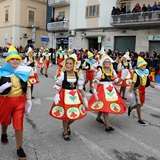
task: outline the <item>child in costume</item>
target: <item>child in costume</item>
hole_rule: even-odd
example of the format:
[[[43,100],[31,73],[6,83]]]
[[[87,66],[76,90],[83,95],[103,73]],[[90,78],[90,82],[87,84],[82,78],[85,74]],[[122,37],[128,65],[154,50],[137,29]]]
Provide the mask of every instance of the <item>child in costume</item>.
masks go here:
[[[33,87],[34,89],[33,85],[39,83],[39,79],[37,74],[36,61],[36,54],[32,49],[30,46],[27,53],[27,57],[23,60],[22,65],[26,65],[31,67],[32,68],[31,73],[29,79],[29,80],[31,84],[31,96],[33,92]],[[31,97],[32,99],[36,99],[32,96]]]
[[[89,50],[87,54],[88,55],[88,59],[85,59],[84,63],[83,64],[83,69],[86,70],[86,79],[84,85],[84,89],[85,91],[85,86],[88,82],[89,80],[90,82],[90,91],[89,91],[92,95],[92,90],[93,86],[92,85],[94,74],[94,70],[97,66],[96,60],[93,58],[93,55]]]
[[[63,62],[65,53],[66,52],[62,51],[62,48],[61,45],[56,55],[57,59],[57,63],[59,68],[62,68],[61,62]]]
[[[131,106],[128,107],[128,116],[130,116],[131,111],[134,109],[138,110],[137,111],[138,119],[138,123],[142,125],[146,125],[146,123],[142,120],[141,113],[141,108],[143,105],[145,101],[145,91],[146,87],[150,86],[151,87],[160,90],[160,85],[150,83],[149,74],[149,72],[147,68],[146,70],[147,63],[142,57],[138,57],[137,65],[137,69],[134,70],[133,78],[131,87],[130,87],[129,91],[128,96],[127,98],[129,99],[133,98],[133,94],[132,93],[134,92],[136,103],[135,105]]]
[[[42,46],[38,54],[38,59],[37,68],[40,68],[40,73],[43,75],[44,61],[43,62],[44,49]]]
[[[109,117],[108,115],[109,113],[114,114],[122,114],[126,112],[126,105],[117,90],[114,86],[113,84],[116,83],[118,83],[124,79],[125,77],[119,78],[121,79],[118,78],[116,73],[113,68],[112,63],[113,62],[114,62],[108,55],[104,55],[100,63],[101,65],[102,66],[98,66],[97,69],[96,74],[95,72],[93,83],[94,81],[94,86],[93,93],[88,102],[88,106],[87,110],[98,111],[97,121],[101,123],[104,123],[102,119],[100,119],[101,114],[103,113],[104,118],[106,125],[106,129],[105,129],[107,132],[115,130],[111,127],[111,126],[109,122]]]
[[[105,53],[104,48],[103,46],[100,51],[99,50],[97,57],[96,55],[95,59],[97,62],[97,67],[99,65],[102,58]]]
[[[121,58],[121,60],[118,64],[117,68],[118,72],[118,76],[119,78],[121,77],[123,73],[128,71],[128,75],[127,76],[121,83],[117,84],[117,85],[121,86],[120,91],[121,96],[122,94],[122,98],[126,100],[128,98],[125,98],[126,86],[131,86],[132,82],[132,73],[133,75],[132,71],[133,73],[131,62],[131,60],[129,56],[129,52],[125,52],[127,53]]]
[[[24,160],[26,159],[26,155],[22,147],[23,131],[23,119],[25,111],[29,114],[31,107],[32,103],[31,102],[31,90],[30,88],[31,86],[28,79],[30,74],[31,68],[32,67],[24,66],[20,66],[21,58],[13,45],[11,45],[8,51],[8,54],[5,60],[6,62],[0,69],[0,123],[2,127],[1,141],[3,145],[7,144],[8,143],[7,132],[7,128],[8,126],[11,122],[12,121],[15,132],[16,143],[17,153],[19,160]]]
[[[44,51],[46,51],[43,55],[44,64],[45,72],[45,76],[48,77],[48,70],[50,62],[51,57],[51,53],[49,53],[49,49],[48,48]]]
[[[86,115],[85,107],[89,106],[88,105],[88,104],[85,93],[84,94],[83,88],[84,80],[83,75],[81,70],[77,71],[76,68],[78,68],[77,58],[73,55],[71,55],[63,61],[63,66],[62,71],[57,74],[54,79],[55,83],[56,83],[54,87],[55,89],[55,97],[54,102],[49,113],[52,117],[62,120],[63,124],[63,136],[64,140],[69,141],[71,132],[70,127],[71,123],[72,123],[76,120],[84,118]]]

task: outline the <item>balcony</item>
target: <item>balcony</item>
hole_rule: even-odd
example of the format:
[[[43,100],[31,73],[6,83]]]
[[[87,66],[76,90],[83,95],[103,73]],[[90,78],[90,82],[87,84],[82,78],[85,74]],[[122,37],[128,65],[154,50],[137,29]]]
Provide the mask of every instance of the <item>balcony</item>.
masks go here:
[[[69,22],[67,21],[60,21],[58,22],[51,22],[47,24],[47,27],[48,31],[68,31],[69,29]]]
[[[56,8],[67,6],[71,5],[70,4],[70,0],[48,0],[48,5],[53,7]]]
[[[110,24],[115,27],[120,28],[150,28],[155,27],[153,28],[157,27],[157,29],[160,25],[160,11],[152,11],[148,12],[143,12],[131,13],[116,15],[111,15],[111,17]]]
[[[33,26],[37,28],[41,27],[40,26],[40,23],[39,22],[27,21],[27,28],[33,28]]]

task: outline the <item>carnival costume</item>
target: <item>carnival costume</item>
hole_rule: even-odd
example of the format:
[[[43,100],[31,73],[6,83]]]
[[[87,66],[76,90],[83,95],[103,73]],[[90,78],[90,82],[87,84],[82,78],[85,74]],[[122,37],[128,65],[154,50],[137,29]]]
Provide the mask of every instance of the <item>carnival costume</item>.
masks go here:
[[[129,56],[129,52],[125,52],[127,53],[121,58],[123,60],[119,61],[117,68],[118,72],[118,76],[119,78],[123,75],[124,69],[125,71],[128,70],[128,74],[127,77],[120,83],[116,85],[121,86],[131,86],[132,82],[132,75],[133,77],[132,69],[131,60]],[[126,58],[127,61],[125,62],[124,63],[123,58]]]
[[[25,160],[26,156],[22,148],[23,128],[23,119],[25,111],[28,113],[30,112],[32,104],[31,101],[31,94],[30,87],[31,85],[28,79],[29,79],[30,71],[31,71],[31,67],[18,65],[17,68],[13,68],[12,64],[19,64],[21,60],[22,60],[17,51],[13,45],[11,45],[8,51],[8,54],[5,60],[6,61],[0,69],[0,123],[2,126],[2,131],[1,140],[2,144],[6,144],[8,143],[7,132],[7,126],[12,122],[14,130],[15,130],[15,135],[17,147],[17,154],[19,158]]]
[[[57,63],[59,68],[63,67],[62,66],[61,64],[64,59],[64,54],[65,54],[63,50],[62,52],[62,47],[60,46],[59,50],[56,55],[57,57]]]
[[[38,59],[37,68],[40,68],[40,73],[43,75],[44,61],[43,59],[44,49],[42,46],[38,54]]]
[[[48,47],[46,50],[47,52],[46,51],[43,55],[44,64],[45,72],[45,76],[48,77],[48,69],[50,64],[51,54],[52,53],[48,53],[49,51]]]
[[[107,55],[106,55],[102,58],[101,62],[101,66],[99,66],[94,76],[94,80],[93,81],[98,83],[98,86],[96,92],[97,97],[96,99],[95,92],[93,92],[94,94],[90,97],[87,110],[97,111],[105,113],[120,114],[122,114],[126,112],[126,105],[124,101],[122,99],[119,93],[115,87],[114,88],[113,82],[117,82],[118,80],[118,78],[116,73],[114,70],[112,64],[110,67],[110,72],[109,74],[105,73],[103,65],[103,63],[107,58],[110,59],[111,63],[112,62],[114,61]]]
[[[63,62],[63,67],[61,72],[58,72],[54,79],[55,84],[54,88],[60,90],[59,93],[59,100],[60,100],[57,104],[53,103],[51,109],[49,113],[51,116],[60,120],[75,120],[80,119],[85,117],[86,115],[85,107],[83,101],[84,100],[81,96],[79,92],[79,90],[83,89],[84,80],[83,75],[81,70],[76,71],[76,69],[77,57],[71,55],[64,61]],[[74,66],[74,70],[75,76],[71,77],[68,76],[66,71],[65,70],[65,65],[66,61],[69,57],[70,58],[74,59],[75,63]]]

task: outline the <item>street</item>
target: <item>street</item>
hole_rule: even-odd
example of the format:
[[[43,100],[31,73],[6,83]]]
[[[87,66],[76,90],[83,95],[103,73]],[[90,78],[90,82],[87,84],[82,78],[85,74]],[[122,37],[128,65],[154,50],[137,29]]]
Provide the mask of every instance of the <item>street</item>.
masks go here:
[[[97,112],[87,112],[87,116],[83,119],[77,121],[71,125],[71,140],[68,142],[63,139],[62,134],[62,122],[49,116],[49,112],[53,102],[54,88],[53,90],[54,83],[53,78],[58,67],[54,65],[49,68],[49,77],[47,78],[38,72],[40,83],[35,85],[34,84],[33,96],[36,98],[32,100],[32,108],[30,114],[25,114],[24,123],[24,143],[23,147],[27,156],[27,160],[160,160],[160,106],[159,99],[160,91],[147,87],[146,100],[145,104],[142,108],[142,117],[147,124],[147,126],[142,126],[138,124],[136,110],[132,110],[130,118],[126,113],[122,115],[110,115],[110,121],[115,131],[109,133],[105,131],[105,126],[96,121]],[[0,160],[17,160],[14,131],[11,124],[8,129],[8,134],[9,144],[5,145],[0,144]],[[89,92],[89,84],[87,84],[87,99],[92,95]],[[130,101],[126,101],[127,106],[134,104],[134,100]],[[4,62],[4,58],[0,58],[0,62]]]

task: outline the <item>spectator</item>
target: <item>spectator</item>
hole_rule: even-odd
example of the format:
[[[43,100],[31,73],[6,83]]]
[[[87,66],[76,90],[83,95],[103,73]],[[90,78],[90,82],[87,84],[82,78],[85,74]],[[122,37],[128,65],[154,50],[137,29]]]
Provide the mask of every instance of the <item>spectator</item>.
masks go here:
[[[125,16],[126,10],[126,6],[122,5],[121,10],[121,22],[124,23],[126,18],[126,14]]]
[[[160,20],[160,3],[159,1],[157,8],[158,13],[158,17]]]
[[[116,17],[117,19],[116,14],[116,9],[113,5],[113,8],[111,12],[112,17],[113,21],[113,23],[116,23],[117,20]]]
[[[153,17],[152,17],[155,21],[156,19],[157,13],[156,13],[158,6],[156,1],[155,0],[153,7],[152,5]]]
[[[50,21],[50,22],[54,22],[54,17],[52,17]]]
[[[147,8],[145,4],[144,3],[141,11],[142,13],[143,11],[142,16],[144,19],[145,22],[146,20],[147,12],[146,14],[147,10]]]
[[[147,8],[148,14],[147,12],[149,21],[151,21],[152,15],[152,11],[151,13],[152,9],[152,8],[150,4],[149,3]]]
[[[141,7],[138,2],[133,9],[132,12],[133,13],[134,13],[132,16],[134,22],[134,19],[137,23],[138,21],[138,16],[141,15],[137,13],[141,11]]]

